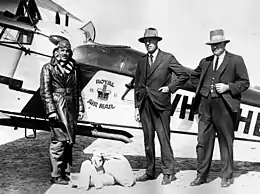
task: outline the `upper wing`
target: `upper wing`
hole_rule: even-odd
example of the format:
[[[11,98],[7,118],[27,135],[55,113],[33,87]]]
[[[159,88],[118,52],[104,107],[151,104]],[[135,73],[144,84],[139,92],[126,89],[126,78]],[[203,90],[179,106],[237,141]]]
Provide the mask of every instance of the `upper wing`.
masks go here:
[[[24,5],[25,4],[30,5],[28,4],[32,5],[36,3],[37,6],[44,8],[51,11],[57,12],[61,14],[66,15],[72,18],[81,22],[82,22],[80,19],[69,12],[64,8],[51,0],[22,0],[24,1],[16,0],[0,0],[0,11],[5,12],[3,11],[8,11],[12,13],[12,14],[16,14],[17,10],[18,10],[20,5]],[[26,11],[34,11],[29,8],[30,9]],[[33,9],[35,9],[34,7]]]
[[[72,18],[81,22],[83,21],[81,20],[80,19],[69,12],[64,8],[58,4],[54,2],[51,0],[35,0],[36,4],[40,7],[47,9],[51,11],[54,11],[64,15],[67,15]]]

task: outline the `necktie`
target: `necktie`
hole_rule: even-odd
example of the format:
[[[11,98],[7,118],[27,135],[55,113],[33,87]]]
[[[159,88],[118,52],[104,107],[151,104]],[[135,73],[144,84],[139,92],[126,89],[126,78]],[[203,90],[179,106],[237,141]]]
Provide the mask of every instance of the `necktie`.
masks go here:
[[[214,69],[214,71],[217,71],[219,58],[218,56],[215,62]]]
[[[149,55],[148,60],[150,67],[152,65],[153,61],[153,55]]]

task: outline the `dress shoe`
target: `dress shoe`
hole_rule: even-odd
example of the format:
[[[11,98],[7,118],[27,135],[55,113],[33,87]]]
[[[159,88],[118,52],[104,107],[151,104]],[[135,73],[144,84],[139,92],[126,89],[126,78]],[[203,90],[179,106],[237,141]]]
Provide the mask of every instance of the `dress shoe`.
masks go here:
[[[200,177],[196,177],[190,184],[190,186],[196,186],[206,183],[206,178]]]
[[[69,175],[70,177],[70,173],[64,172],[61,173],[61,178],[64,180],[69,182],[70,180]]]
[[[69,182],[70,180],[69,176],[65,175],[66,176],[61,176],[62,179]]]
[[[164,175],[163,176],[163,181],[162,179],[161,185],[166,185],[171,183],[171,181],[173,181],[177,179],[175,175],[166,174]]]
[[[149,180],[154,180],[155,178],[155,176],[151,176],[145,173],[146,174],[144,174],[141,176],[136,178],[136,181],[139,182],[143,182]]]
[[[52,184],[59,184],[64,185],[68,185],[68,181],[65,180],[60,177],[52,177],[50,181]]]
[[[234,181],[233,178],[222,178],[221,183],[221,187],[228,187],[231,185],[229,184],[233,184]]]

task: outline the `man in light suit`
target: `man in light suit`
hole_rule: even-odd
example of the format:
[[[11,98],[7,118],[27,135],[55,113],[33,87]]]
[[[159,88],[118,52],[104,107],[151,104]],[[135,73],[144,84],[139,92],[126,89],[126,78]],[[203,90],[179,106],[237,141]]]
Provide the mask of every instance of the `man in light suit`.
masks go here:
[[[141,58],[137,66],[135,80],[135,106],[136,110],[135,117],[137,121],[141,121],[143,127],[145,150],[148,166],[145,174],[137,178],[137,181],[147,181],[155,178],[155,146],[154,142],[155,132],[156,130],[161,147],[162,170],[163,176],[162,185],[170,184],[172,180],[175,180],[173,152],[170,143],[170,124],[171,94],[184,85],[188,81],[189,76],[183,67],[172,54],[161,51],[158,47],[158,41],[162,40],[162,38],[158,36],[157,30],[153,28],[149,28],[145,30],[144,37],[140,38],[139,42],[144,43],[148,53]],[[174,80],[171,79],[172,73],[176,74],[177,78]]]
[[[213,55],[202,59],[199,65],[191,75],[191,82],[197,87],[194,104],[194,111],[198,112],[199,116],[198,133],[198,142],[196,147],[198,164],[197,169],[197,176],[195,180],[191,182],[191,187],[205,183],[209,172],[214,148],[215,136],[216,133],[219,141],[221,161],[223,163],[221,171],[221,187],[227,187],[233,183],[233,144],[235,127],[237,126],[238,117],[238,113],[240,106],[241,93],[247,89],[250,84],[246,66],[242,57],[231,53],[227,52],[225,48],[226,44],[231,41],[225,39],[223,30],[221,29],[210,31],[210,42],[205,44],[210,45]]]

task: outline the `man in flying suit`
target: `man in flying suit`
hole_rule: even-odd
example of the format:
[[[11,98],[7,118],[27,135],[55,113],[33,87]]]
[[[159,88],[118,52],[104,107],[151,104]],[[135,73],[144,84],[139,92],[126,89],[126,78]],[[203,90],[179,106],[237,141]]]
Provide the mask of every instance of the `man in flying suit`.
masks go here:
[[[51,133],[51,141],[49,150],[52,167],[51,180],[52,183],[63,184],[68,184],[71,164],[72,166],[72,148],[75,141],[77,122],[78,119],[82,119],[84,114],[84,107],[80,89],[79,76],[79,70],[77,65],[72,58],[72,54],[70,42],[65,39],[58,42],[58,46],[53,53],[54,55],[49,63],[45,64],[42,68],[40,79],[40,93],[42,101],[43,101],[47,117],[50,121]]]

